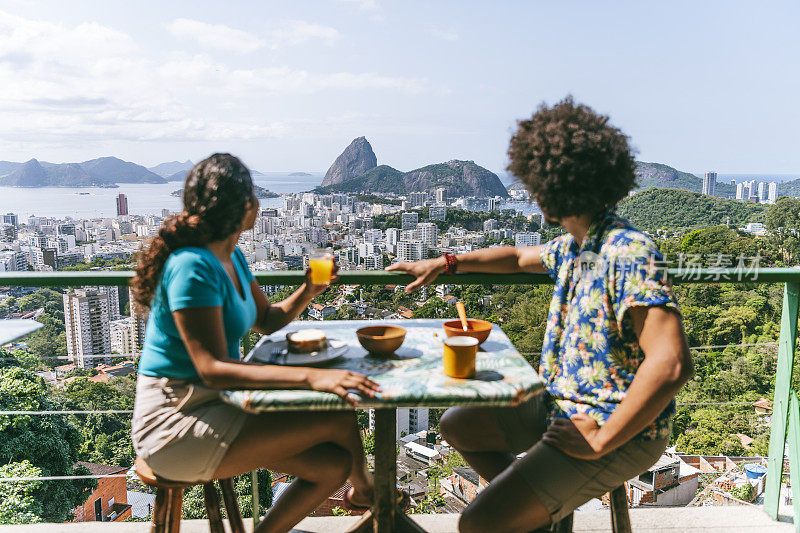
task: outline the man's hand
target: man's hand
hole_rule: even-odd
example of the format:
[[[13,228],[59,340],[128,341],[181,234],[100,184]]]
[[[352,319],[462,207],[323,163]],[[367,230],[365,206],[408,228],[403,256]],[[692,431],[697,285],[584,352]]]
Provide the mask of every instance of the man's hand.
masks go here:
[[[402,262],[396,263],[386,268],[387,271],[396,271],[408,273],[417,278],[413,282],[406,286],[405,292],[410,293],[419,288],[432,282],[442,273],[446,271],[446,263],[444,257],[410,262]]]
[[[560,418],[554,419],[552,423],[542,437],[542,441],[557,448],[566,454],[576,458],[587,460],[594,460],[606,454],[610,450],[604,450],[597,443],[597,438],[600,428],[595,420],[584,412],[572,416],[570,420]]]

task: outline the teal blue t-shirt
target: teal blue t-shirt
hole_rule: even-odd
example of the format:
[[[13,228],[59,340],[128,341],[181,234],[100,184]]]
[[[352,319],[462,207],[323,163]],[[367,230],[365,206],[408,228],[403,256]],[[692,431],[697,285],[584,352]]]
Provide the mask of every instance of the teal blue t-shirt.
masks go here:
[[[243,253],[236,247],[231,257],[234,267],[244,294],[244,298],[237,290],[222,264],[209,249],[197,247],[185,247],[172,252],[166,262],[154,295],[146,328],[144,344],[139,364],[139,373],[147,376],[189,379],[197,378],[198,374],[175,325],[172,312],[179,309],[195,307],[221,307],[226,341],[230,358],[239,360],[240,340],[255,323],[257,309],[249,286],[254,278],[248,267]]]

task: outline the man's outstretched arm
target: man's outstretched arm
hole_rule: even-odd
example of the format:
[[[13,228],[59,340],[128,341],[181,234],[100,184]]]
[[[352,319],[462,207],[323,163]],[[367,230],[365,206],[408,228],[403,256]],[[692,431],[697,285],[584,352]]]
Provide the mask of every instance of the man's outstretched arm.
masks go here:
[[[541,246],[525,247],[519,248],[507,246],[482,249],[457,256],[459,271],[468,272],[498,273],[545,272],[541,258]],[[415,281],[406,287],[406,292],[411,292],[433,281],[446,270],[446,263],[444,257],[411,262],[400,262],[387,267],[387,271],[396,271],[408,273],[416,277]]]

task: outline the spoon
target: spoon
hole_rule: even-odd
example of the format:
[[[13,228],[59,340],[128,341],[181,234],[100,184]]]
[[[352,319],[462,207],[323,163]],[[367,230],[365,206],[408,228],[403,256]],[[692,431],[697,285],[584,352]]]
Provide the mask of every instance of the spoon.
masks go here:
[[[459,317],[461,321],[463,329],[465,332],[469,330],[465,307],[463,302],[460,301],[456,303],[456,308],[458,312]]]

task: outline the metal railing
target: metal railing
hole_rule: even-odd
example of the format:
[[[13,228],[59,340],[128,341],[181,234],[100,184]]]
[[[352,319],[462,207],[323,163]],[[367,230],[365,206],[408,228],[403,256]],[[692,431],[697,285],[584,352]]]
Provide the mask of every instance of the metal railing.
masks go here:
[[[793,492],[795,523],[800,525],[800,403],[792,388],[792,372],[794,365],[798,311],[800,300],[800,268],[766,268],[747,271],[731,268],[693,269],[667,269],[669,279],[675,284],[700,283],[784,283],[780,335],[777,343],[757,343],[752,345],[778,345],[778,353],[766,484],[764,510],[773,520],[778,517],[780,487],[783,474],[785,445],[788,437],[790,473],[790,480]],[[133,271],[88,271],[66,272],[0,272],[0,286],[40,287],[127,286],[133,275]],[[460,273],[453,275],[441,275],[433,284],[472,285],[519,285],[552,284],[553,280],[545,273],[523,274],[493,274]],[[413,281],[413,277],[403,273],[380,271],[341,271],[336,285],[405,285]],[[253,273],[260,285],[283,286],[300,285],[305,279],[302,271],[272,271]],[[254,511],[258,508],[256,479],[253,475]],[[0,415],[31,414],[23,411],[0,411]],[[697,349],[727,348],[727,345],[695,347]],[[253,512],[254,522],[258,513]]]

